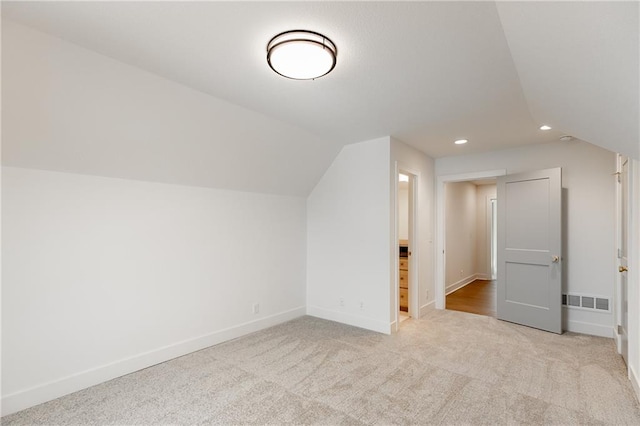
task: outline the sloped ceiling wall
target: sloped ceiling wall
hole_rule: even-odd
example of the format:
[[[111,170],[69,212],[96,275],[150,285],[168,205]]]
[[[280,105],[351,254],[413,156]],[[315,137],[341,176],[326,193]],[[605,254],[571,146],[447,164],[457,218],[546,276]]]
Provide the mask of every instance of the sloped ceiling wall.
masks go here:
[[[505,149],[528,144],[554,142],[564,133],[611,150],[639,158],[638,2],[303,2],[281,3],[212,2],[2,2],[3,161],[5,165],[285,195],[307,196],[343,145],[390,135],[435,158]],[[264,44],[275,32],[290,25],[325,30],[339,41],[340,65],[329,77],[296,85],[270,72],[264,61]],[[451,142],[464,137],[471,142],[461,147]],[[543,122],[554,128],[546,133],[537,129]]]
[[[639,7],[637,2],[497,2],[497,7],[507,40],[531,114],[539,122],[547,123],[579,138],[607,149],[640,158],[639,59]]]
[[[310,192],[340,149],[339,145],[311,134],[300,128],[194,90],[177,83],[12,22],[2,22],[2,165],[175,184],[305,197]]]

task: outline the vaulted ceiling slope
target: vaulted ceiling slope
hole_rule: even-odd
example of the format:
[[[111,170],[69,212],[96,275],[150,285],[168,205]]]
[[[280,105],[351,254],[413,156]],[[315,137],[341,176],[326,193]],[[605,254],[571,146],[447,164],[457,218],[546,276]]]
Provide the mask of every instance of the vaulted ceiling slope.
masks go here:
[[[340,149],[338,144],[320,138],[302,129],[230,103],[15,23],[2,21],[2,165],[157,182],[274,194],[307,196]]]
[[[390,135],[436,158],[553,141],[567,133],[606,148],[639,157],[638,56],[638,3],[557,2],[246,2],[2,2],[2,19],[22,24],[208,95],[222,116],[208,127],[224,137],[193,138],[188,134],[173,147],[168,140],[148,161],[147,171],[132,172],[140,158],[134,155],[130,165],[120,157],[149,151],[153,144],[142,132],[126,138],[126,147],[100,138],[88,144],[86,135],[60,134],[49,154],[37,154],[41,147],[19,132],[3,140],[4,163],[31,163],[47,169],[47,156],[66,162],[65,169],[92,172],[86,163],[92,148],[101,152],[104,160],[96,161],[95,174],[104,174],[109,167],[123,169],[122,177],[134,177],[226,188],[301,195],[307,194],[342,145]],[[330,75],[314,81],[290,81],[275,74],[266,66],[265,48],[269,38],[282,31],[299,27],[326,33],[338,46],[338,65]],[[229,170],[242,170],[246,182],[239,183],[230,178]],[[452,141],[463,137],[470,140],[466,146],[454,146]],[[553,125],[552,131],[539,131],[541,123]],[[298,183],[286,183],[287,175]],[[163,176],[161,167],[172,169]]]
[[[498,2],[497,6],[510,49],[530,111],[535,120],[566,131],[581,139],[614,151],[640,158],[640,65],[640,7],[637,1],[624,2]]]

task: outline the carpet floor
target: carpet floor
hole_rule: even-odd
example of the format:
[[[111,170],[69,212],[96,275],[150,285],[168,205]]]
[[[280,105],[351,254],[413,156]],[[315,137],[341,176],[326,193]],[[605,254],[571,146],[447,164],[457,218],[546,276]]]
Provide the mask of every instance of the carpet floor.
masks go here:
[[[388,336],[311,317],[304,317],[142,370],[2,418],[2,425],[107,425],[286,424],[444,424],[448,425],[587,424],[640,425],[640,410],[626,373],[626,369],[611,340],[572,333],[557,335],[499,321],[493,318],[453,311],[432,311],[423,319],[405,321],[397,334]]]

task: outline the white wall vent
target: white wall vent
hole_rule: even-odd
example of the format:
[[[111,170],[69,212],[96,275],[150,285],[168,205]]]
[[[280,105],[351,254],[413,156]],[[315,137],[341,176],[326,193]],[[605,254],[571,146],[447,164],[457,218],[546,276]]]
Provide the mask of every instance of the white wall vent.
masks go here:
[[[607,312],[611,312],[611,304],[609,299],[605,297],[585,294],[562,294],[562,305],[568,308],[574,309],[575,308],[596,311]]]

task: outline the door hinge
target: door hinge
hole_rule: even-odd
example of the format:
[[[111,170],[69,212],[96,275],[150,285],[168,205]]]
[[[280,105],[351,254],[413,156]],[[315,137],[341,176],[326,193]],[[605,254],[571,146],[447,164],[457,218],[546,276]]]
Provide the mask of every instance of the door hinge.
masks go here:
[[[620,248],[618,248],[617,251],[617,257],[620,259],[622,256],[622,252]]]
[[[616,177],[617,182],[620,183],[621,183],[621,173],[623,172],[618,171],[614,173],[611,175],[615,175]]]
[[[622,335],[623,333],[623,329],[621,325],[617,325],[617,333],[618,335]]]

